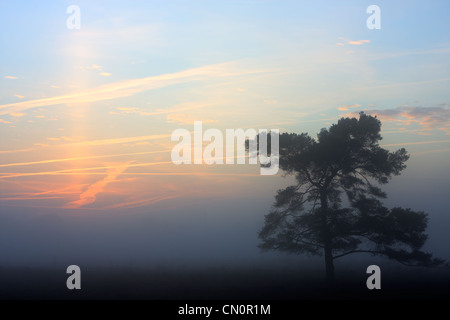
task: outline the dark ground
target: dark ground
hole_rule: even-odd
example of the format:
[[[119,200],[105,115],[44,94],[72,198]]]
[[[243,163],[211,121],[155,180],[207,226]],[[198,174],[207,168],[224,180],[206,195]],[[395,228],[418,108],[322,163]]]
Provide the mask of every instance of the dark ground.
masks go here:
[[[128,267],[118,268],[90,268],[81,266],[81,290],[67,290],[66,281],[69,276],[64,268],[0,268],[0,300],[29,299],[99,299],[192,300],[292,300],[339,299],[450,299],[450,271],[444,268],[428,269],[407,269],[382,273],[380,290],[369,290],[366,286],[367,275],[364,270],[361,272],[349,271],[338,273],[334,288],[328,288],[324,283],[322,270],[311,270],[307,272],[298,272],[293,269],[277,268],[207,268],[203,269],[163,268],[155,268],[149,269]]]

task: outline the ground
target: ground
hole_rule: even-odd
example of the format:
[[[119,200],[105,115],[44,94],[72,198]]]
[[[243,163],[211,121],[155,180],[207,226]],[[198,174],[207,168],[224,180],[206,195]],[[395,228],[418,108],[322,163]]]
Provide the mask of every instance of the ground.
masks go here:
[[[381,283],[381,290],[369,290],[366,286],[367,273],[350,270],[337,272],[336,284],[331,288],[324,284],[322,270],[312,269],[308,272],[298,272],[293,268],[272,267],[268,268],[249,267],[237,268],[226,267],[206,268],[172,268],[160,267],[151,269],[130,267],[102,268],[98,267],[92,268],[80,266],[82,271],[81,276],[81,290],[68,290],[66,284],[67,274],[60,268],[0,268],[0,299],[134,299],[157,300],[294,300],[339,299],[433,299],[450,298],[450,271],[444,268],[432,269],[400,269],[395,272],[383,272]]]

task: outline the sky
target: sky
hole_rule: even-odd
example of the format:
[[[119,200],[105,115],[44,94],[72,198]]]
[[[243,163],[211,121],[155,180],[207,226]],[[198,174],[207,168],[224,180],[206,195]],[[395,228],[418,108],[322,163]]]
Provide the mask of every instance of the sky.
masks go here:
[[[425,248],[441,257],[449,259],[450,121],[450,31],[448,27],[449,1],[73,1],[4,1],[0,2],[0,241],[0,265],[51,265],[56,263],[133,264],[219,263],[230,264],[289,259],[285,257],[259,253],[257,233],[278,189],[285,187],[292,181],[281,174],[261,177],[258,165],[175,165],[171,160],[171,151],[176,144],[170,137],[174,130],[184,128],[192,132],[194,121],[202,121],[204,129],[277,129],[281,132],[308,132],[311,136],[345,116],[356,116],[361,110],[382,120],[382,145],[391,151],[404,147],[411,155],[407,169],[383,188],[389,193],[385,205],[409,207],[429,213],[429,240]],[[381,29],[368,29],[366,8],[374,3],[381,8]],[[80,9],[79,29],[68,28],[67,21],[74,13],[66,11],[71,4]]]

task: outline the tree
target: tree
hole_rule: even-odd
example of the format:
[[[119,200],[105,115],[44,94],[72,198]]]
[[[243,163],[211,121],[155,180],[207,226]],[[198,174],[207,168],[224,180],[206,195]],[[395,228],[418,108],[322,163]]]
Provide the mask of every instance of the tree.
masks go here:
[[[322,129],[315,140],[305,133],[299,134],[286,133],[279,135],[279,165],[286,175],[295,175],[296,184],[277,191],[272,211],[265,216],[265,223],[259,234],[261,241],[260,247],[264,250],[276,250],[300,254],[323,255],[325,259],[326,281],[334,282],[334,260],[353,253],[367,253],[386,256],[406,265],[430,266],[444,262],[421,250],[426,240],[427,214],[397,207],[389,210],[378,200],[387,196],[378,186],[388,183],[392,176],[399,175],[406,167],[405,163],[409,156],[404,148],[391,153],[379,146],[381,123],[377,118],[361,112],[358,118],[342,118],[328,129]]]

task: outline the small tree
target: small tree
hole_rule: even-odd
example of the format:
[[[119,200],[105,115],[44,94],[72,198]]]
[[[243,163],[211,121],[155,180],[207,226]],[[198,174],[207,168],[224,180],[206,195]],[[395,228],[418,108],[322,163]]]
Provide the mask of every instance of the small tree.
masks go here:
[[[433,259],[431,254],[420,251],[426,240],[427,214],[401,208],[386,209],[378,199],[387,197],[378,185],[386,184],[393,175],[399,175],[409,157],[405,149],[390,152],[379,146],[381,124],[378,119],[360,112],[359,118],[342,118],[328,129],[322,129],[315,140],[307,134],[280,134],[279,139],[280,167],[287,175],[295,175],[296,184],[277,191],[272,211],[265,216],[265,223],[259,234],[261,241],[260,248],[267,250],[278,250],[297,254],[325,255],[326,280],[331,283],[334,279],[334,260],[352,253],[368,253],[385,256],[407,265],[417,265],[428,266],[441,263],[440,259]]]

